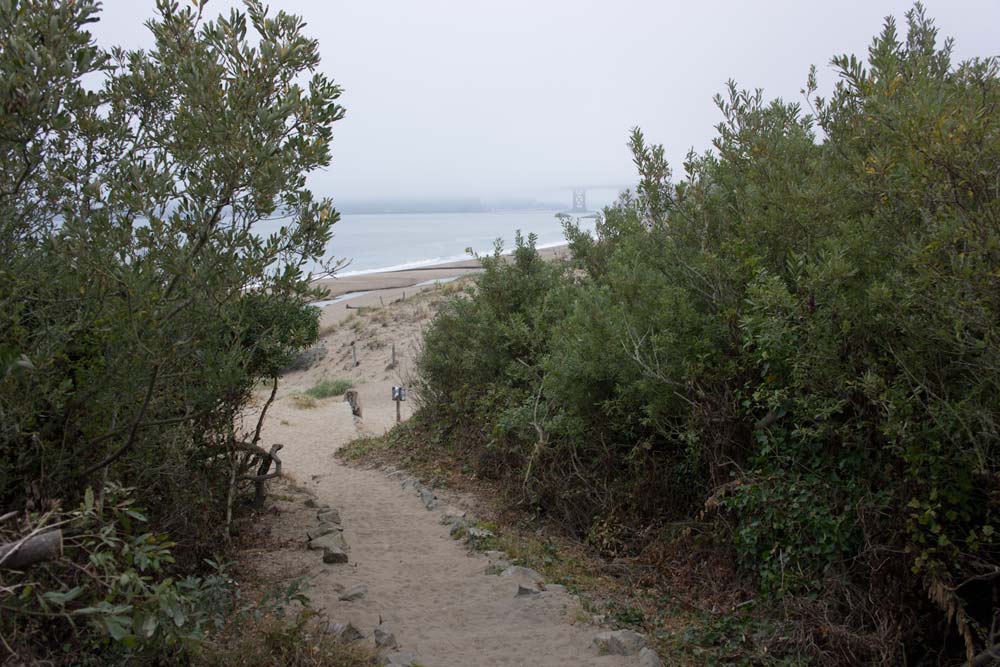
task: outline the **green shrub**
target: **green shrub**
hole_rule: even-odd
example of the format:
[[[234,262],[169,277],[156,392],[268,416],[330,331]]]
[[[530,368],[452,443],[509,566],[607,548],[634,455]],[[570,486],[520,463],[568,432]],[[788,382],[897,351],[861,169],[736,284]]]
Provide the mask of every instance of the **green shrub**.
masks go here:
[[[480,472],[506,481],[511,500],[552,514],[612,556],[636,549],[656,523],[707,516],[764,599],[797,599],[796,610],[819,604],[824,632],[800,630],[796,642],[811,662],[902,662],[940,653],[982,651],[997,608],[1000,543],[997,532],[1000,425],[1000,227],[996,223],[1000,161],[1000,72],[996,58],[952,65],[950,42],[938,48],[935,29],[919,5],[907,15],[907,36],[900,40],[890,18],[871,47],[867,64],[847,55],[832,60],[840,80],[829,100],[817,96],[814,71],[806,88],[811,111],[731,85],[717,101],[723,117],[712,152],[688,155],[682,178],[675,180],[659,146],[649,146],[637,129],[630,140],[641,183],[606,210],[593,239],[567,223],[573,267],[541,266],[530,244],[519,241],[513,262],[491,257],[470,296],[447,305],[427,333],[422,361],[424,415]]]
[[[354,385],[350,379],[337,379],[335,380],[323,380],[306,390],[305,394],[316,399],[321,399],[336,396],[341,396]]]
[[[278,372],[318,335],[318,310],[305,304],[317,297],[304,268],[322,261],[337,216],[328,200],[316,200],[304,186],[306,173],[328,164],[331,125],[342,116],[338,87],[318,73],[318,43],[303,36],[301,19],[282,13],[271,15],[257,2],[212,22],[202,17],[202,3],[157,2],[159,16],[148,24],[156,43],[149,51],[100,50],[85,28],[98,18],[99,2],[0,1],[0,93],[0,171],[0,505],[5,512],[76,506],[106,483],[141,490],[145,532],[133,532],[131,510],[90,523],[70,522],[75,546],[60,567],[97,572],[101,581],[68,600],[65,572],[36,581],[33,573],[5,574],[0,596],[4,628],[32,627],[28,645],[63,662],[86,662],[89,650],[131,642],[137,654],[193,635],[186,620],[162,621],[177,606],[198,607],[184,583],[225,547],[233,517],[253,487],[245,475],[261,463],[261,421],[244,428],[242,420],[262,379],[276,391]],[[110,537],[107,551],[88,544],[89,529]],[[104,600],[118,611],[80,612],[81,599],[96,607]],[[84,653],[58,654],[65,634],[81,635],[68,645]],[[29,653],[16,657],[25,662],[46,659]]]
[[[0,634],[12,641],[17,653],[79,664],[91,655],[116,656],[119,661],[150,659],[165,660],[172,655],[177,660],[208,632],[221,628],[232,611],[235,599],[231,580],[222,566],[209,562],[214,572],[205,576],[172,577],[174,543],[151,527],[145,511],[134,502],[135,490],[108,484],[103,493],[95,494],[88,488],[81,506],[71,512],[54,512],[30,516],[27,527],[36,532],[59,527],[67,534],[64,556],[32,568],[30,583],[22,583],[20,574],[0,571],[0,587],[17,593],[3,597]]]

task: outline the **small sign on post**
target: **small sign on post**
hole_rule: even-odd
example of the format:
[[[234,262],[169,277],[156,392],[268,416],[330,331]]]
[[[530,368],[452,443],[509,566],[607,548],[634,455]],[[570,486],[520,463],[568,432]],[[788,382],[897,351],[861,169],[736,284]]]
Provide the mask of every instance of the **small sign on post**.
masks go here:
[[[392,399],[396,404],[396,420],[398,424],[401,420],[401,415],[400,406],[401,402],[406,400],[406,391],[404,387],[398,386],[392,386]]]

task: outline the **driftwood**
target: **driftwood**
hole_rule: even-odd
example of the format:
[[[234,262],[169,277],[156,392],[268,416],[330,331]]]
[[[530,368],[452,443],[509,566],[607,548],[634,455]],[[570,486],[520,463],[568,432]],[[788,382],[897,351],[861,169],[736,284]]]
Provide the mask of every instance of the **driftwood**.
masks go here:
[[[0,569],[20,570],[38,563],[59,558],[63,552],[63,533],[59,529],[42,533],[30,535],[13,543],[0,545]]]

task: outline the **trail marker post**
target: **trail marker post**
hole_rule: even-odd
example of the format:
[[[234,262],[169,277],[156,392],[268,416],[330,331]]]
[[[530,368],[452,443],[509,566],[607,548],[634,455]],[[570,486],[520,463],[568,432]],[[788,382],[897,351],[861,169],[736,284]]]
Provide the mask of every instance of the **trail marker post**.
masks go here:
[[[400,406],[401,402],[406,400],[406,391],[404,387],[398,386],[392,386],[392,399],[396,404],[396,420],[398,424],[401,420],[401,413]]]

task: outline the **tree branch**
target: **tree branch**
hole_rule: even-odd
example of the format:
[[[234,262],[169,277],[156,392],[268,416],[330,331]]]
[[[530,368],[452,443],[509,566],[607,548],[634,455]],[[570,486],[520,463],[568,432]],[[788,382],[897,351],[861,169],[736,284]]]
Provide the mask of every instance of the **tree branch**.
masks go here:
[[[101,461],[85,469],[78,477],[84,477],[111,464],[119,458],[133,446],[139,429],[140,424],[150,404],[159,373],[160,369],[159,364],[154,365],[143,403],[137,415],[130,428],[129,435],[124,445],[113,453]]]
[[[269,398],[263,407],[260,415],[258,419],[251,444],[256,445],[260,439],[260,435],[266,414],[270,406],[275,399],[278,386],[278,376],[273,377],[272,389]]]

